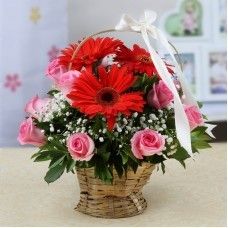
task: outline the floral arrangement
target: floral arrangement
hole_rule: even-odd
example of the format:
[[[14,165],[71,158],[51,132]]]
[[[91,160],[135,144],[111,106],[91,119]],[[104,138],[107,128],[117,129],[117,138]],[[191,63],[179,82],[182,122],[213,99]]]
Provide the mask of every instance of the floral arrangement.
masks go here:
[[[190,157],[186,150],[181,145],[176,136],[173,102],[173,94],[161,78],[156,69],[149,53],[144,49],[136,44],[131,49],[125,46],[123,42],[117,39],[106,37],[104,38],[90,38],[82,43],[72,44],[61,52],[61,53],[48,67],[45,75],[53,81],[53,87],[48,93],[48,97],[43,99],[35,96],[26,104],[25,111],[29,116],[20,124],[18,140],[22,145],[29,144],[39,147],[39,151],[32,156],[35,162],[50,161],[49,169],[45,177],[46,182],[51,183],[60,177],[64,171],[74,173],[76,168],[94,167],[96,177],[111,184],[114,168],[120,177],[129,169],[133,169],[135,173],[143,161],[158,164],[165,173],[165,161],[169,159],[175,159],[185,166],[185,160]],[[198,107],[193,105],[183,105],[191,130],[191,142],[193,154],[200,149],[209,147],[208,140],[210,140],[205,123],[206,117],[202,115]],[[180,97],[184,100],[182,89],[178,80],[175,76],[175,67],[166,63],[164,58],[165,64],[175,85]],[[77,55],[73,56],[77,49]]]

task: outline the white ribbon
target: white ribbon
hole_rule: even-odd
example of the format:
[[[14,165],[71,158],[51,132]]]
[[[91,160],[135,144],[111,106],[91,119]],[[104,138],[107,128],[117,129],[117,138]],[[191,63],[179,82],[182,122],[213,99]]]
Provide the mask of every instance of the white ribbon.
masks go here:
[[[207,127],[206,132],[211,138],[215,138],[215,137],[212,132],[212,131],[217,125],[205,123],[204,126]]]
[[[176,88],[169,72],[164,62],[150,44],[149,35],[156,40],[160,41],[165,48],[166,48],[172,59],[176,70],[176,74],[181,84],[182,89],[185,96],[185,103],[187,104],[199,106],[193,97],[185,82],[182,71],[179,66],[176,60],[171,46],[162,31],[153,25],[151,24],[156,20],[157,14],[153,11],[145,11],[144,19],[137,21],[128,15],[123,15],[119,23],[116,25],[115,30],[120,31],[131,31],[140,32],[148,49],[151,58],[156,68],[159,75],[166,85],[172,92],[174,96],[174,104],[175,120],[176,134],[179,141],[183,148],[187,151],[190,156],[193,156],[191,144],[191,132],[188,120],[182,103]]]

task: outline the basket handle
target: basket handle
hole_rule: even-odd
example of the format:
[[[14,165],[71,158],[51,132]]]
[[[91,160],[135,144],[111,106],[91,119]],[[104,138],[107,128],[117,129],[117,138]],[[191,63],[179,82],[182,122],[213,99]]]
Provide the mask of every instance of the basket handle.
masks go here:
[[[70,64],[69,62],[68,70],[71,70],[72,66],[72,61],[77,55],[80,49],[87,40],[95,36],[106,33],[113,32],[117,32],[117,30],[113,29],[106,29],[108,30],[103,30],[92,34],[83,39],[74,51],[72,56],[71,59]],[[180,65],[181,70],[183,70],[183,63],[179,53],[176,47],[169,41],[168,41],[171,46],[175,52],[177,56],[179,65]],[[129,31],[132,32],[134,31]],[[139,33],[141,32],[136,32]]]

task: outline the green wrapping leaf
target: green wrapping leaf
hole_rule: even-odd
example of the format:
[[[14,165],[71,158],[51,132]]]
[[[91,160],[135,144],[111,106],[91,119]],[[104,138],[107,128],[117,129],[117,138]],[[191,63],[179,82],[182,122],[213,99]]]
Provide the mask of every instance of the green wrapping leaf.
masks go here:
[[[65,168],[65,163],[61,164],[61,165],[59,164],[54,167],[50,169],[49,170],[46,174],[46,176],[44,178],[45,180],[48,184],[53,182],[57,180],[63,173]]]

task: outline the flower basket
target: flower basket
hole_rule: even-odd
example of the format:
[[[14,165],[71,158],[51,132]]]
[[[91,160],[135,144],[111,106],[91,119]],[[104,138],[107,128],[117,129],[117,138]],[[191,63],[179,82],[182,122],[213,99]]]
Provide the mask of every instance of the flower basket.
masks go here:
[[[115,29],[107,30],[91,35],[79,42],[70,45],[61,51],[60,55],[48,65],[46,76],[53,80],[53,85],[46,98],[42,99],[37,96],[33,97],[26,105],[25,110],[28,116],[20,125],[18,140],[22,145],[29,144],[39,147],[39,151],[32,156],[35,162],[49,161],[48,170],[44,179],[48,184],[56,181],[64,172],[77,174],[80,187],[80,201],[77,207],[78,211],[97,217],[114,218],[134,216],[143,212],[146,207],[146,202],[142,195],[142,189],[148,180],[155,166],[165,172],[165,161],[173,158],[185,167],[185,160],[192,157],[200,149],[210,147],[208,142],[213,136],[211,132],[212,127],[206,123],[206,118],[200,111],[201,104],[194,100],[184,80],[183,74],[174,56],[171,45],[158,28],[150,24],[155,20],[155,12],[146,12],[144,21],[137,21],[125,15]],[[93,38],[101,33],[128,30],[141,33],[147,47],[147,50],[135,44],[129,49],[121,40],[108,37]],[[162,59],[150,44],[149,36],[162,42],[174,62],[170,63]]]
[[[80,201],[75,209],[83,213],[93,216],[97,217],[110,218],[115,218],[128,217],[140,214],[144,211],[147,206],[146,200],[143,197],[142,193],[142,189],[149,179],[151,174],[155,167],[155,165],[148,163],[143,163],[137,170],[136,174],[132,170],[128,170],[125,175],[120,178],[117,173],[118,172],[113,171],[113,182],[109,184],[106,184],[100,180],[94,177],[94,168],[77,169],[77,177],[79,182],[80,190]]]

